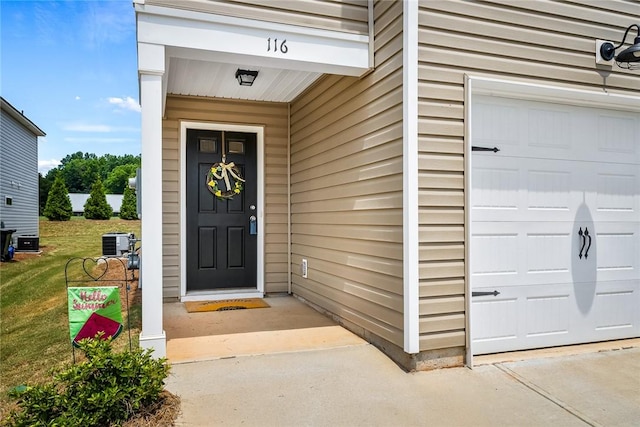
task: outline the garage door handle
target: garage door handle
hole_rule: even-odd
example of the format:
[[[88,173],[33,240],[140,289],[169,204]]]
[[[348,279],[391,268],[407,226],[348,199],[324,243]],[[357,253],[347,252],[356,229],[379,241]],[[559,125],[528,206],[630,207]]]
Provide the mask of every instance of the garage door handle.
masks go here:
[[[500,292],[496,290],[492,291],[484,292],[472,292],[472,297],[483,296],[487,296],[491,295],[496,296],[500,294]]]
[[[496,153],[501,150],[496,147],[491,148],[489,147],[488,147],[472,146],[472,151],[491,151],[495,153]]]
[[[584,236],[586,242],[586,238],[590,239],[589,240],[587,248],[584,255],[585,257],[585,259],[587,259],[589,250],[591,246],[591,237],[588,231],[587,227],[585,227]]]
[[[586,243],[586,239],[582,230],[580,226],[580,228],[578,234],[580,239],[582,240],[582,245],[579,254],[579,259],[583,258],[582,257],[584,248]]]

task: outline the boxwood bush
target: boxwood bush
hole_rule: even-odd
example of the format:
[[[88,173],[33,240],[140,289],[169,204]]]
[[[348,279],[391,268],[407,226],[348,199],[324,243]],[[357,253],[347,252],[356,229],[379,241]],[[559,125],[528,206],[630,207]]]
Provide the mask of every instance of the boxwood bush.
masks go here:
[[[159,400],[169,369],[165,359],[153,359],[150,350],[135,349],[118,353],[112,351],[111,341],[96,338],[81,340],[80,347],[87,359],[54,374],[51,382],[41,385],[29,386],[11,391],[11,396],[17,399],[18,408],[10,413],[3,424],[9,426],[101,426],[118,425],[130,418],[138,411],[155,403]]]

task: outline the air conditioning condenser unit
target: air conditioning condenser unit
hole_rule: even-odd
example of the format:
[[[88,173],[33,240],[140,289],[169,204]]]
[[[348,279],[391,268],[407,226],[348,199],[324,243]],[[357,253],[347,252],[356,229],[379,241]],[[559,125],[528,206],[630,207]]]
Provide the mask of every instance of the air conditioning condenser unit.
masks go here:
[[[107,233],[102,236],[102,252],[103,256],[121,256],[128,251],[129,245],[129,233],[115,233]]]

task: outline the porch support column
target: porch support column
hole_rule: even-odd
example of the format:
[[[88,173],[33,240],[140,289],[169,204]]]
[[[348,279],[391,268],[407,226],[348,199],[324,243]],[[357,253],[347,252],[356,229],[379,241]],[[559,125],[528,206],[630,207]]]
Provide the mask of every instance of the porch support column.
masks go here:
[[[404,287],[404,352],[412,354],[419,353],[420,349],[419,334],[419,261],[419,204],[418,195],[419,185],[418,168],[418,60],[418,0],[405,0],[403,4],[403,190],[403,273]]]
[[[162,109],[163,101],[162,78],[165,66],[164,46],[138,43],[139,77],[141,108],[142,170],[141,194],[142,210],[142,244],[143,248],[140,273],[142,288],[142,330],[140,336],[140,347],[154,349],[154,358],[166,357],[166,337],[163,328],[163,275],[162,194],[162,157]]]

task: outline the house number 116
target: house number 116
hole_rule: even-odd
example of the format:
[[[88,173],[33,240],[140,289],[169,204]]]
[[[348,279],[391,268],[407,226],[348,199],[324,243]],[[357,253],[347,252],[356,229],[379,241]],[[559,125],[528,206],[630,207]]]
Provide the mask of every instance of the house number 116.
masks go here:
[[[268,38],[268,45],[267,52],[269,52],[273,49],[274,52],[278,52],[278,49],[281,53],[285,54],[288,52],[288,48],[286,44],[287,40],[286,39],[279,43],[278,45],[278,39],[273,39],[273,43],[271,38]]]

